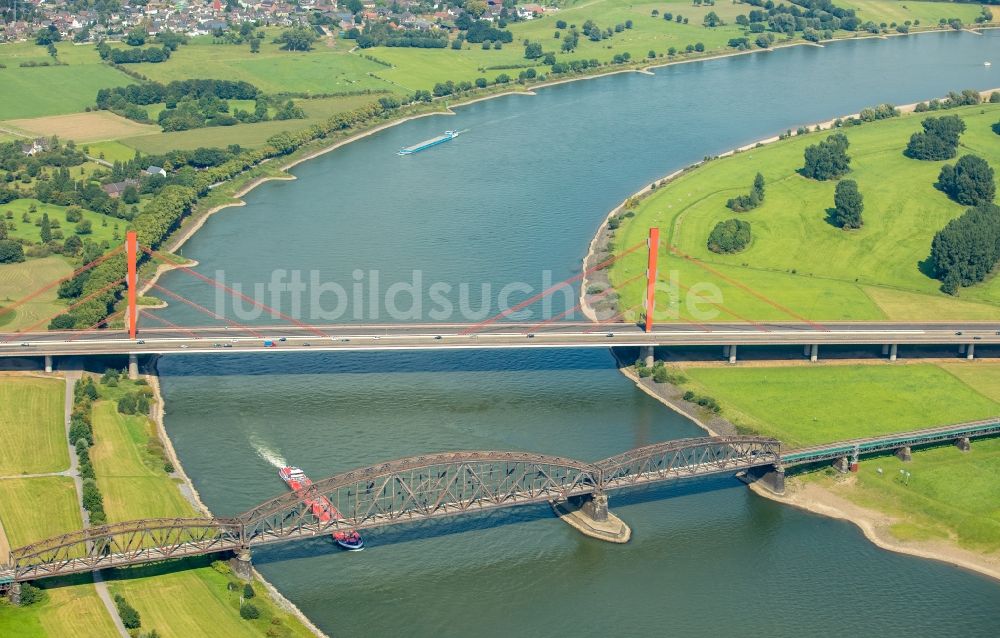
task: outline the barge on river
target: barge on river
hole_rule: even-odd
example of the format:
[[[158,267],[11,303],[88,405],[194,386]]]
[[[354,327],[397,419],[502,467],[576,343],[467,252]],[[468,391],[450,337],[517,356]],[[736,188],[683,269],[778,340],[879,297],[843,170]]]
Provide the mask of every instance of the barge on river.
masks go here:
[[[294,467],[284,467],[278,470],[280,478],[295,492],[305,491],[304,503],[309,507],[312,514],[319,522],[326,522],[342,519],[342,516],[325,495],[315,490],[310,490],[313,484],[300,468]],[[356,529],[347,531],[337,531],[332,534],[332,538],[337,545],[349,551],[361,551],[364,547],[364,541]]]
[[[443,143],[450,141],[458,136],[462,132],[449,130],[438,136],[424,141],[414,145],[400,149],[397,155],[410,155]]]

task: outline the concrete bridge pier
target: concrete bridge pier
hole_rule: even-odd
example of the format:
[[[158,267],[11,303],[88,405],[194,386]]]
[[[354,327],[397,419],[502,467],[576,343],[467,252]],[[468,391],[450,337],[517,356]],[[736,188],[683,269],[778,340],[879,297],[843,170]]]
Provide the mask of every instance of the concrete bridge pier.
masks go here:
[[[844,474],[848,473],[850,468],[850,464],[847,456],[842,456],[834,459],[833,467],[839,472]]]
[[[138,379],[139,375],[138,362],[138,356],[135,354],[129,354],[128,371],[128,375],[130,380],[134,380]]]
[[[44,370],[47,374],[53,372],[53,357],[50,355],[45,355],[44,360]]]
[[[968,344],[966,358],[969,360],[973,360],[975,357],[974,353],[975,351],[975,344]]]
[[[958,449],[963,452],[968,452],[971,450],[971,446],[969,437],[963,437],[956,440],[955,444]]]
[[[14,581],[8,586],[7,597],[10,603],[15,606],[19,606],[21,602],[21,583]]]
[[[785,469],[780,465],[771,465],[767,466],[762,466],[749,469],[746,473],[739,477],[747,484],[759,484],[774,494],[781,495],[785,494]]]
[[[237,551],[235,556],[229,560],[230,566],[237,577],[245,581],[251,581],[253,568],[252,566],[251,553],[249,548],[242,548]]]
[[[655,361],[654,352],[654,346],[642,346],[640,349],[640,357],[643,361],[645,366],[649,368],[653,366]]]
[[[737,360],[737,345],[733,344],[734,345],[726,346],[724,348],[724,356],[727,357],[730,364],[735,364]]]
[[[810,347],[809,357],[811,362],[815,362],[818,360],[819,344],[812,344]]]
[[[903,462],[910,462],[912,459],[912,451],[910,446],[905,446],[896,450],[895,455]]]
[[[898,348],[898,344],[891,344],[889,352],[889,361],[896,361],[897,359]]]
[[[550,502],[551,506],[559,518],[584,535],[596,539],[619,544],[628,542],[631,535],[631,529],[620,519],[609,511],[607,494],[599,492],[581,497],[571,498],[565,502]]]

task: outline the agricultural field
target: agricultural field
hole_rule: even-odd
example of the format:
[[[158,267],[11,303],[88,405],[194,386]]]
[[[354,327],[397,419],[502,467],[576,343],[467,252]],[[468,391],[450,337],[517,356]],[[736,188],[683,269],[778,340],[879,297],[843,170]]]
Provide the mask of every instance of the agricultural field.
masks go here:
[[[294,99],[295,103],[305,111],[307,118],[301,119],[263,122],[250,124],[239,124],[227,127],[211,127],[175,132],[161,132],[121,140],[121,144],[133,149],[149,154],[160,154],[177,149],[192,149],[200,147],[224,147],[235,143],[245,147],[256,147],[264,145],[269,137],[284,131],[297,131],[323,121],[338,112],[348,111],[376,100],[378,96],[370,95],[356,95],[326,98]]]
[[[961,290],[959,300],[939,292],[940,282],[931,277],[925,264],[934,234],[966,209],[933,187],[944,162],[908,159],[901,153],[912,133],[919,130],[925,114],[914,114],[841,130],[850,140],[851,172],[845,177],[856,180],[865,201],[863,229],[845,232],[827,221],[836,181],[813,181],[798,174],[805,148],[831,135],[828,131],[799,136],[708,163],[682,176],[639,202],[633,218],[625,219],[614,240],[621,249],[645,241],[649,226],[659,226],[664,240],[661,255],[666,268],[678,270],[683,287],[703,282],[719,287],[723,300],[714,317],[700,316],[698,320],[786,319],[793,314],[815,320],[876,319],[984,319],[1000,317],[1000,277]],[[990,128],[1000,114],[1000,105],[986,104],[946,111],[963,117],[967,126],[957,156],[974,153],[1000,169],[1000,138]],[[706,239],[716,223],[735,216],[752,224],[752,244],[741,253],[717,254],[707,250]],[[748,213],[734,213],[725,206],[727,199],[748,192],[758,170],[766,179],[766,198],[762,205]],[[616,262],[610,270],[611,283],[624,282],[645,270],[645,255],[637,251]],[[637,306],[643,293],[641,281],[620,287],[622,309]],[[659,307],[666,308],[669,300],[666,291],[658,299]],[[682,307],[680,318],[691,318]],[[769,301],[748,292],[748,287]],[[679,254],[699,260],[677,258]]]
[[[966,25],[973,24],[977,16],[981,15],[981,5],[972,3],[911,1],[891,0],[839,0],[834,4],[845,8],[854,9],[858,17],[863,21],[870,20],[878,24],[882,22],[902,24],[908,21],[920,20],[920,27],[937,25],[940,19],[958,18]]]
[[[355,45],[351,40],[331,40],[335,46],[328,46],[325,40],[318,41],[313,51],[305,53],[283,51],[271,41],[278,31],[273,29],[262,43],[260,53],[251,54],[248,45],[215,44],[210,37],[193,38],[187,45],[182,45],[166,62],[154,64],[148,63],[129,65],[154,81],[165,82],[195,78],[216,78],[247,81],[269,94],[292,92],[319,94],[334,94],[353,93],[367,90],[394,91],[393,85],[368,75],[384,67],[348,52]]]
[[[103,141],[84,145],[83,150],[90,156],[110,162],[121,161],[127,161],[134,158],[136,151],[120,142],[114,141]]]
[[[0,265],[0,308],[23,298],[29,294],[71,273],[73,269],[63,257],[51,256],[46,258],[34,259],[19,263]],[[58,313],[65,306],[57,300],[55,286],[21,305],[11,311],[0,311],[0,328],[7,332],[26,329],[39,323],[38,328],[48,324],[48,318]]]
[[[109,523],[143,518],[195,516],[195,512],[191,505],[185,500],[174,482],[163,469],[163,462],[148,452],[147,447],[150,437],[154,435],[153,424],[147,417],[119,414],[113,401],[98,401],[93,407],[93,426],[95,443],[90,452]]]
[[[695,392],[714,396],[723,407],[722,414],[742,429],[780,439],[787,448],[792,448],[986,418],[1000,415],[1000,397],[989,398],[941,367],[931,364],[875,365],[780,366],[744,368],[688,367],[683,370]],[[967,367],[980,370],[981,364],[971,362]]]
[[[0,120],[38,117],[82,112],[87,107],[93,105],[98,89],[131,84],[133,80],[124,74],[102,63],[93,46],[75,46],[71,43],[61,43],[57,46],[60,61],[66,66],[20,67],[21,62],[52,62],[44,48],[28,42],[0,44],[0,63],[7,67],[0,69],[0,81],[5,89],[0,92]]]
[[[70,466],[65,434],[64,413],[65,382],[60,379],[0,375],[0,442],[0,477],[63,471]]]
[[[94,111],[84,113],[24,119],[14,119],[0,122],[0,127],[15,130],[29,136],[50,137],[54,135],[63,140],[73,140],[79,144],[98,141],[109,140],[146,134],[158,131],[159,127],[135,122],[106,111]]]
[[[14,223],[14,229],[8,229],[9,235],[13,238],[26,239],[36,243],[40,241],[40,221],[44,213],[48,214],[55,239],[59,239],[56,229],[60,231],[64,239],[75,233],[76,223],[66,221],[66,211],[68,207],[45,203],[32,199],[18,199],[0,206],[0,211],[6,219],[6,211],[12,211],[13,217],[4,221]],[[106,241],[113,245],[122,241],[127,221],[87,210],[82,210],[83,219],[91,222],[91,233],[79,234],[81,239],[100,243]],[[26,213],[30,221],[22,221]],[[35,212],[29,212],[32,205],[36,208]]]

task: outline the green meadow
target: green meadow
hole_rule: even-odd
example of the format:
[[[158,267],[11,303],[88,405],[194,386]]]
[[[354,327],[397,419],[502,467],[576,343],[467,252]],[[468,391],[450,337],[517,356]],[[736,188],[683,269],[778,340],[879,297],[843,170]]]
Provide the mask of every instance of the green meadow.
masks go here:
[[[729,368],[717,367],[689,367],[683,370],[695,392],[714,396],[723,407],[722,415],[742,429],[779,438],[788,449],[843,440],[1000,416],[1000,398],[988,398],[940,367],[930,364],[902,365],[836,365]]]
[[[28,198],[14,200],[0,206],[0,214],[5,216],[7,211],[12,211],[13,219],[4,219],[5,222],[13,222],[15,228],[8,230],[10,237],[29,240],[36,243],[40,241],[40,225],[34,224],[41,221],[43,215],[47,213],[51,224],[59,223],[51,227],[62,232],[63,240],[73,234],[77,234],[81,240],[99,242],[107,241],[113,244],[122,241],[128,221],[87,210],[82,210],[82,218],[91,222],[91,233],[79,234],[75,231],[76,223],[66,221],[66,211],[68,207],[45,203]],[[28,215],[30,221],[23,222],[24,213]],[[29,212],[32,205],[36,208],[35,212]]]
[[[69,459],[66,441],[63,409],[65,389],[65,382],[60,379],[0,375],[0,476],[57,472],[69,468]]]
[[[814,181],[800,175],[804,149],[831,134],[827,131],[798,136],[710,162],[683,175],[640,202],[633,218],[625,219],[614,240],[618,251],[645,240],[650,226],[661,228],[661,273],[678,272],[682,290],[701,282],[719,287],[723,302],[701,320],[786,319],[792,314],[816,320],[1000,318],[1000,278],[961,290],[960,300],[942,294],[926,263],[934,234],[966,209],[933,188],[943,163],[905,158],[901,152],[926,115],[915,114],[842,129],[850,141],[851,172],[845,177],[856,180],[865,202],[863,229],[845,232],[827,221],[836,181]],[[957,155],[975,153],[1000,169],[1000,138],[990,128],[1000,115],[1000,104],[987,104],[947,111],[961,116],[968,125]],[[740,253],[720,255],[707,250],[706,239],[717,222],[735,217],[749,221],[753,236],[752,245]],[[749,213],[734,213],[725,206],[727,199],[748,192],[758,170],[766,177],[766,201]],[[623,282],[646,270],[645,254],[638,250],[615,263],[610,270],[611,283]],[[639,281],[619,288],[622,309],[640,304],[643,284]],[[657,298],[659,308],[666,308],[670,300],[666,291]],[[680,304],[679,317],[689,320],[686,304]]]

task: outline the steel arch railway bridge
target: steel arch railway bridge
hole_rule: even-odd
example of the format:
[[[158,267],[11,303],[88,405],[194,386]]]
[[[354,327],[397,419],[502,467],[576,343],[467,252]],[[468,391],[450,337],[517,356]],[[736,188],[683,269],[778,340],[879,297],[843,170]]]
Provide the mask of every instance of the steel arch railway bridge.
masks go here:
[[[271,499],[233,518],[150,519],[116,523],[65,534],[10,551],[10,565],[0,566],[0,584],[45,578],[227,551],[248,556],[251,547],[327,535],[343,530],[364,529],[486,511],[513,506],[563,501],[575,497],[593,498],[618,489],[676,479],[737,472],[781,464],[780,442],[772,438],[746,436],[675,439],[639,448],[596,462],[525,452],[497,451],[456,451],[409,457],[346,472],[317,482],[307,488]],[[326,522],[316,519],[308,503],[323,494],[342,514]]]

